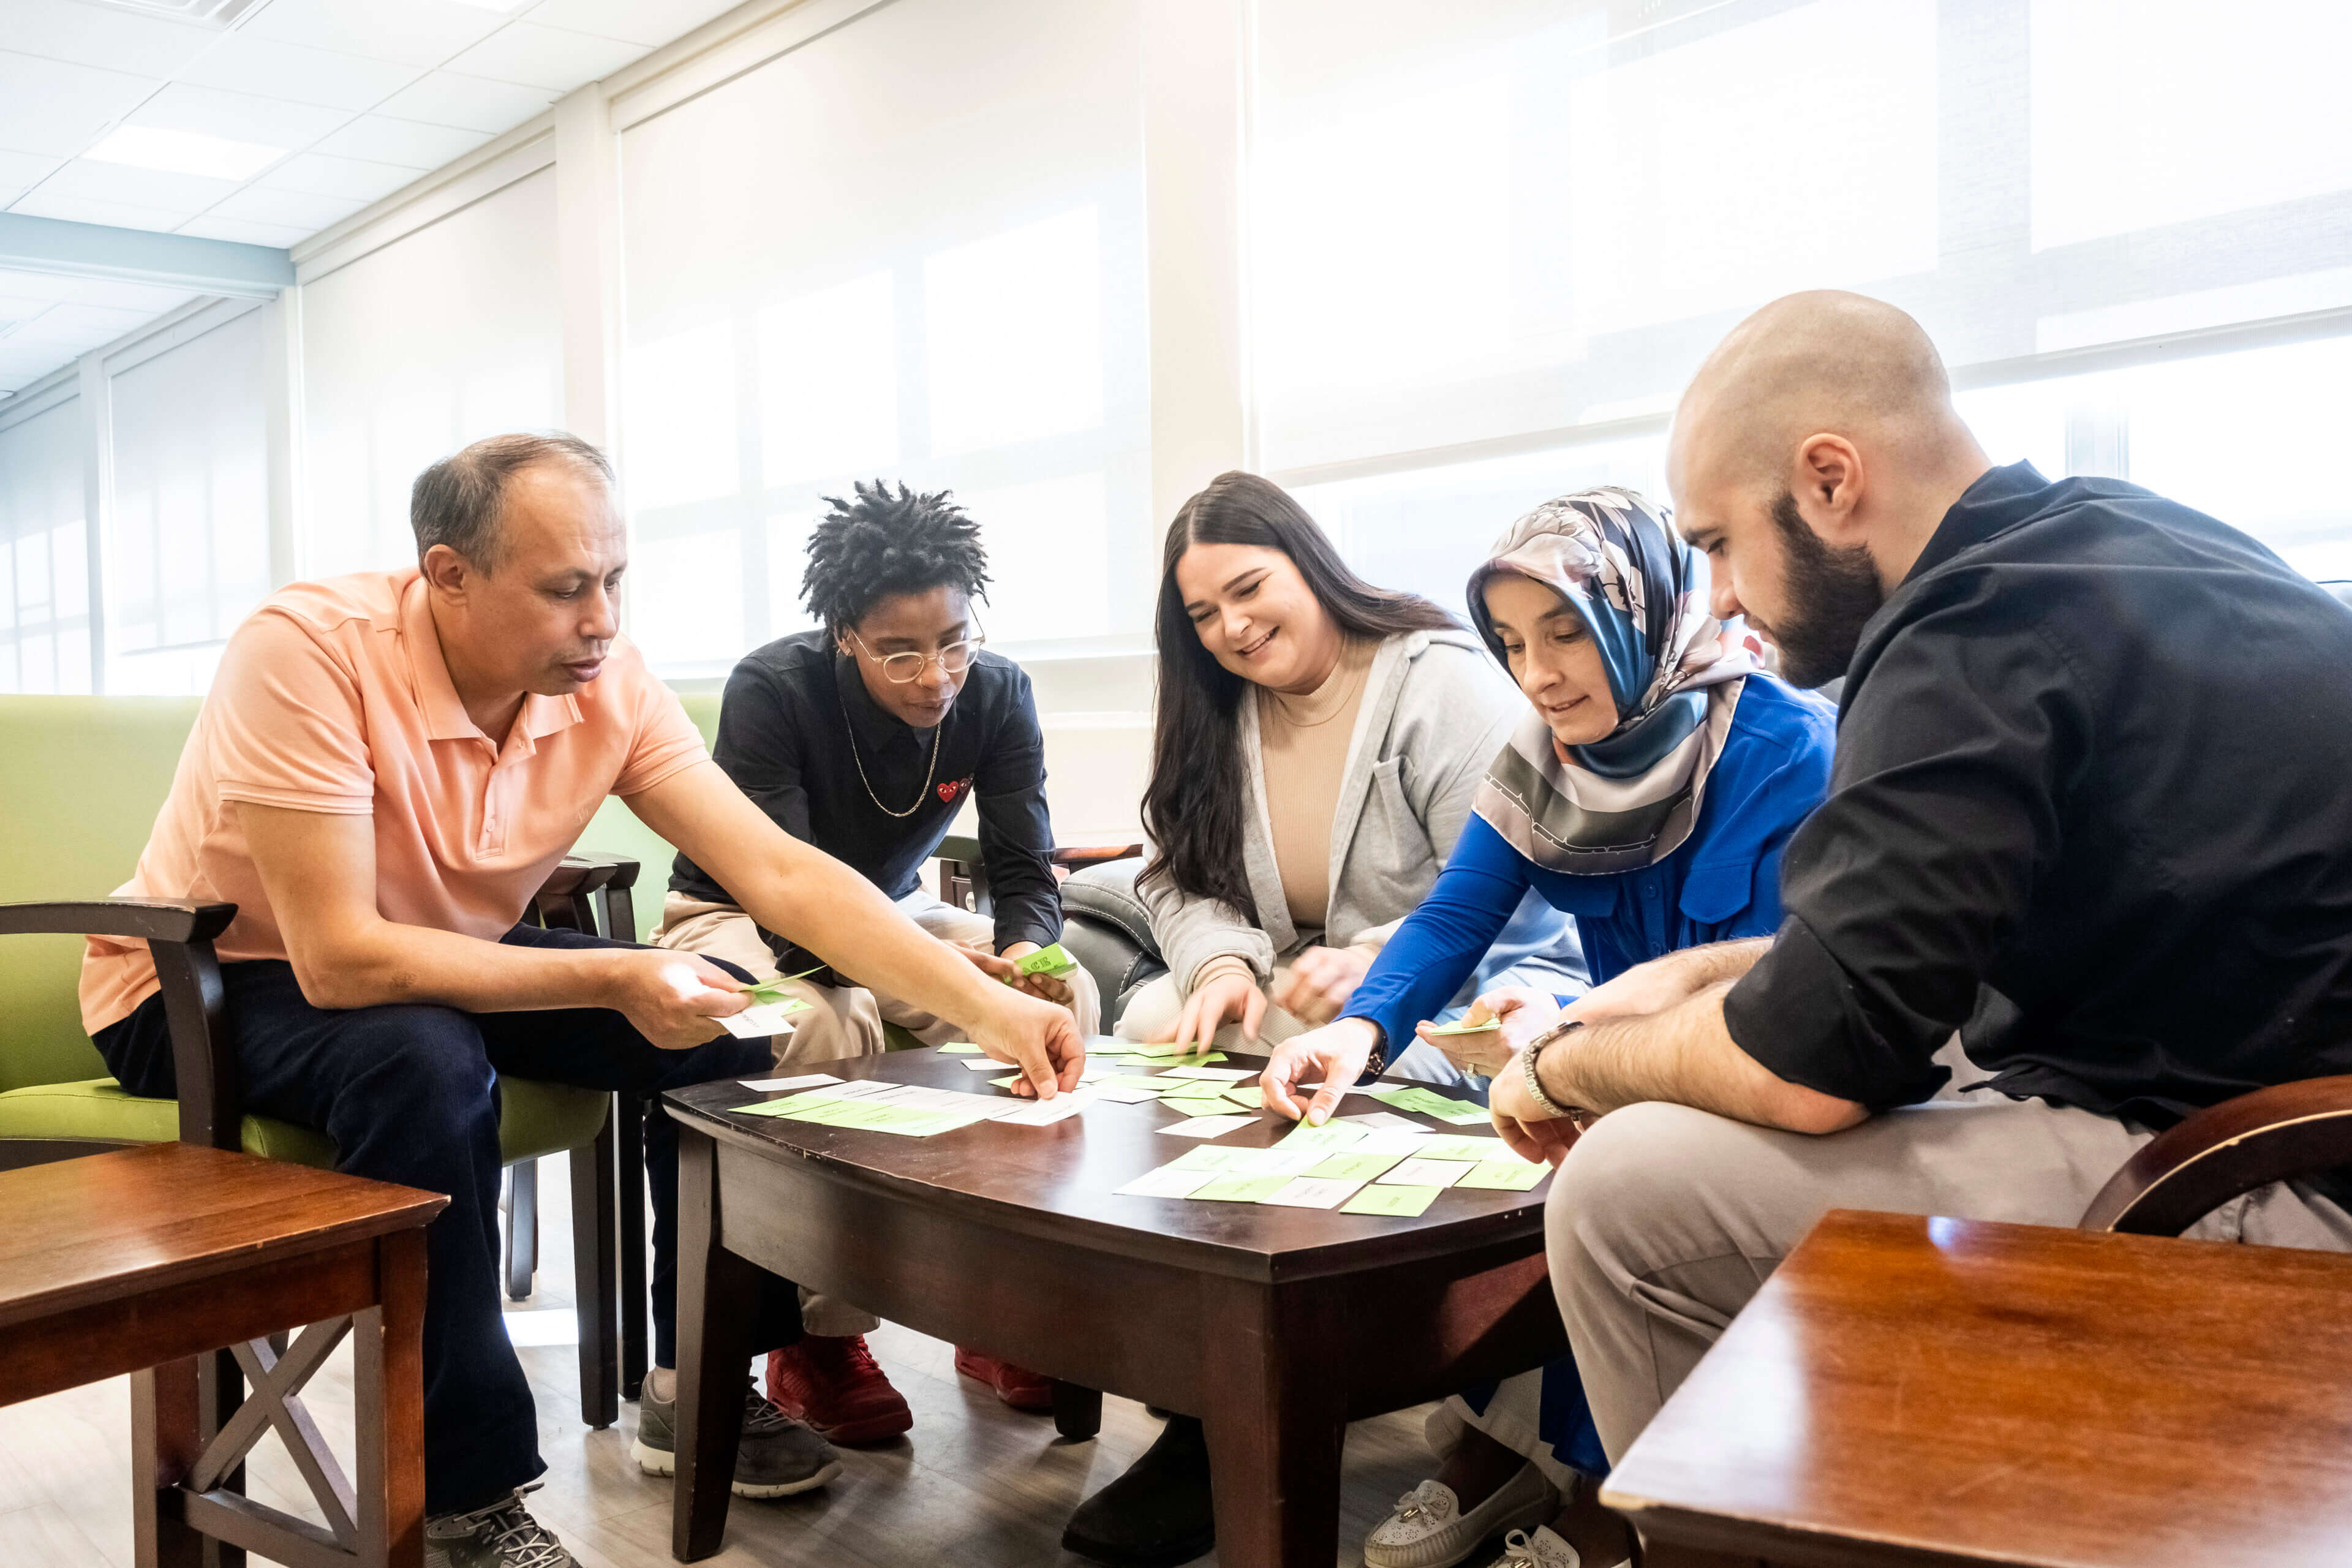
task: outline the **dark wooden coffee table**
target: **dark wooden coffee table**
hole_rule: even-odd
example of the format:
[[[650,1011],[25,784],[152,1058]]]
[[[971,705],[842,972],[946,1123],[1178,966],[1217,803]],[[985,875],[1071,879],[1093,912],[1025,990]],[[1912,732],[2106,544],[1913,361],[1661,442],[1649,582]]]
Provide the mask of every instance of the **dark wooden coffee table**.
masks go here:
[[[692,1562],[719,1549],[729,1501],[745,1360],[749,1263],[940,1338],[995,1354],[1057,1379],[1057,1419],[1071,1436],[1091,1436],[1105,1390],[1203,1418],[1212,1457],[1220,1560],[1229,1568],[1328,1567],[1336,1556],[1340,1445],[1346,1424],[1538,1365],[1565,1347],[1543,1258],[1543,1185],[1526,1193],[1449,1190],[1419,1219],[1371,1218],[1316,1210],[1116,1196],[1113,1189],[1199,1145],[1156,1131],[1182,1118],[1154,1104],[1103,1104],[1048,1128],[978,1125],[927,1140],[727,1113],[769,1097],[725,1081],[665,1096],[680,1126],[680,1402],[673,1555]],[[873,1077],[968,1089],[977,1086],[960,1058],[926,1050],[817,1065],[843,1078]],[[1292,1125],[1264,1114],[1256,1125],[1212,1141],[1215,1146],[1266,1146]],[[1344,1113],[1379,1109],[1350,1098]]]
[[[1791,1568],[1955,1568],[1980,1564],[2118,1568],[2229,1563],[2252,1568],[2322,1568],[2352,1559],[2352,1256],[1919,1216],[1835,1211],[1796,1248],[1612,1470],[1602,1500],[1630,1513],[1650,1539]]]

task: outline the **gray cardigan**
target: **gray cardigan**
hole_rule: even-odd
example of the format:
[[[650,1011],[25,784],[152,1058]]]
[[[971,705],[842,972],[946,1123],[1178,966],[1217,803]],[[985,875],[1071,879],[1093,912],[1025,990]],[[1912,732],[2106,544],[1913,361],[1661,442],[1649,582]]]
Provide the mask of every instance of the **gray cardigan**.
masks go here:
[[[1326,928],[1299,931],[1291,921],[1274,855],[1255,687],[1248,688],[1236,715],[1253,805],[1241,851],[1261,923],[1253,927],[1230,904],[1181,893],[1161,878],[1140,878],[1136,889],[1150,912],[1153,936],[1182,993],[1189,994],[1202,965],[1226,955],[1242,957],[1264,984],[1276,963],[1309,945],[1382,944],[1433,887],[1469,816],[1474,794],[1525,703],[1475,635],[1444,629],[1389,637],[1375,653],[1342,775],[1331,839],[1331,892]],[[1456,1003],[1504,979],[1557,992],[1582,989],[1584,971],[1570,921],[1530,891]]]

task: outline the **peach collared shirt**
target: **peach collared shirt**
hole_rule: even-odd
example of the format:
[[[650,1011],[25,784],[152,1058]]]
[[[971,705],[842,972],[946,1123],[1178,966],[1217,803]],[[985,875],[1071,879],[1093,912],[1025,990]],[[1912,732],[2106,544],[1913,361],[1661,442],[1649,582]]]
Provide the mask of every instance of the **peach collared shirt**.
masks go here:
[[[413,568],[290,585],[267,600],[231,637],[135,874],[115,895],[234,902],[239,912],[215,946],[223,962],[287,958],[284,942],[248,851],[233,802],[373,817],[378,910],[388,921],[495,940],[520,920],[528,902],[608,795],[632,795],[708,757],[704,743],[675,696],[650,673],[634,645],[616,639],[596,680],[570,697],[528,696],[501,748],[469,719],[447,675],[420,574]],[[84,1025],[93,1034],[126,1016],[160,986],[145,943],[89,937],[79,989]]]

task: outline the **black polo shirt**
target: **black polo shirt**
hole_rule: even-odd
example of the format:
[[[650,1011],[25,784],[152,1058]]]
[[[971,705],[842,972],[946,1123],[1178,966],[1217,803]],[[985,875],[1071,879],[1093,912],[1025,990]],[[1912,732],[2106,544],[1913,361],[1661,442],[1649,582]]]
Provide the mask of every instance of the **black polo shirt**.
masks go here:
[[[2014,1024],[1966,1045],[1998,1089],[2163,1127],[2195,1109],[2262,1086],[2352,1070],[2352,613],[2248,536],[2123,481],[2077,478],[2053,483],[2021,463],[1987,472],[1949,511],[1914,568],[1864,631],[1843,695],[1832,795],[1793,837],[1782,865],[1785,919],[1772,947],[1726,998],[1732,1038],[1779,1077],[1877,1109],[1926,1100],[1947,1077],[1929,1059],[1990,987],[2015,1004]]]
[[[822,630],[788,635],[740,660],[724,690],[714,758],[747,796],[788,833],[845,862],[895,900],[917,890],[922,865],[933,856],[968,795],[976,800],[982,856],[993,899],[996,945],[1059,940],[1063,911],[1050,858],[1054,844],[1046,806],[1043,741],[1030,683],[1018,664],[984,649],[971,667],[959,698],[937,730],[917,731],[875,704],[852,660]],[[668,883],[672,890],[703,901],[741,903],[682,853]],[[782,973],[797,973],[822,961],[764,930]]]

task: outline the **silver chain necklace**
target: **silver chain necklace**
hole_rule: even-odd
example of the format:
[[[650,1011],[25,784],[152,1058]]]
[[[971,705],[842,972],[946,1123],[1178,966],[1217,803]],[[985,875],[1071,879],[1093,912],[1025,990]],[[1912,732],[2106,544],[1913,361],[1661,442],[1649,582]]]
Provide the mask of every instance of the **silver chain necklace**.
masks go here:
[[[915,801],[905,811],[893,810],[883,804],[874,790],[864,768],[850,719],[837,685],[836,689],[837,703],[841,710],[857,772],[869,798],[877,808],[891,817],[904,819],[920,808],[926,797],[930,794],[946,720],[945,714],[934,730],[934,745],[927,775]]]

